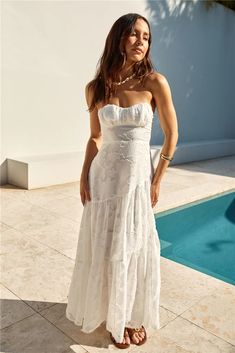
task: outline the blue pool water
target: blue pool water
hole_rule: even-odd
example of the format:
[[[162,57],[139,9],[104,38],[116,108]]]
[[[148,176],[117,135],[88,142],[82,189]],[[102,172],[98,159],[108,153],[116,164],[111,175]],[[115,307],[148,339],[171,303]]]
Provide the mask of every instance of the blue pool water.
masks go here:
[[[235,191],[230,191],[212,197],[188,204],[166,211],[155,214],[155,220],[161,244],[161,255],[164,257],[192,268],[232,284],[235,284]]]

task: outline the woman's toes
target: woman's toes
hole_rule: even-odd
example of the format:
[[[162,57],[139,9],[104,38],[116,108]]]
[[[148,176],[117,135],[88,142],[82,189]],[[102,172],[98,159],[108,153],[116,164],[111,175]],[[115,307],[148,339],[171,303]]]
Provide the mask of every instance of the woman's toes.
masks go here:
[[[130,339],[128,335],[126,338],[125,336],[125,342],[126,344],[130,344]]]
[[[126,344],[130,344],[130,338],[128,332],[129,331],[125,331],[123,343]]]
[[[133,338],[134,343],[139,343],[140,340],[139,339],[138,333],[134,333]]]
[[[139,341],[142,341],[145,337],[145,333],[143,332],[138,332],[138,337]]]

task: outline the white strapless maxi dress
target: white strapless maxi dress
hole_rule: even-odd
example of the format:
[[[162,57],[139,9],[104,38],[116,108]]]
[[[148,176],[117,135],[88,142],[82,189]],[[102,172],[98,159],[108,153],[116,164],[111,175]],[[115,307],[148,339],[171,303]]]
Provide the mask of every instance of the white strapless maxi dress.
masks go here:
[[[117,342],[123,342],[124,326],[135,328],[143,325],[147,328],[159,329],[160,268],[160,243],[155,224],[154,214],[151,205],[150,189],[153,172],[150,151],[150,142],[153,113],[150,103],[144,102],[125,108],[112,104],[108,104],[99,109],[98,113],[103,139],[103,143],[99,151],[92,161],[89,172],[89,180],[91,201],[86,201],[83,210],[79,233],[75,263],[68,296],[68,303],[66,309],[66,317],[77,325],[82,326],[81,331],[89,333],[96,329],[101,323],[106,322],[106,329],[111,332]]]

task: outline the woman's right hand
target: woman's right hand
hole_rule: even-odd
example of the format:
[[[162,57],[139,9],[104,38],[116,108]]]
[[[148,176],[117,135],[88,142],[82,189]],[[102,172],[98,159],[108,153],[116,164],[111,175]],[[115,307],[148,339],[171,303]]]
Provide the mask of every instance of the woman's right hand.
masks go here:
[[[91,201],[90,191],[89,186],[88,178],[86,178],[82,177],[80,180],[80,193],[81,201],[83,205],[83,207],[86,201],[87,199],[87,201]]]

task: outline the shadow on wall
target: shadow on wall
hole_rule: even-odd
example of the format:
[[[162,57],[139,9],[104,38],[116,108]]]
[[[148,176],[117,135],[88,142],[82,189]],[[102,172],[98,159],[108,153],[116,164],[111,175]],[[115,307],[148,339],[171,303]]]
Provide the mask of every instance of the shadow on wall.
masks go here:
[[[0,166],[0,185],[3,185],[7,183],[7,158],[5,161],[4,160]]]
[[[231,11],[218,4],[208,10],[203,1],[147,1],[146,9],[151,27],[153,36],[151,56],[155,69],[167,77],[170,85],[178,119],[179,131],[179,143],[206,141],[235,138],[235,133],[232,126],[234,106],[232,97],[233,85],[229,67],[232,67],[232,52],[231,48],[233,28]],[[159,145],[163,143],[164,137],[160,127],[158,119],[154,119],[153,133],[150,143]]]
[[[178,53],[177,43],[178,41],[177,37],[183,26],[185,31],[185,24],[182,20],[182,14],[191,22],[194,17],[195,5],[193,1],[181,1],[177,3],[176,2],[171,4],[166,1],[159,1],[155,2],[151,1],[147,1],[146,9],[149,14],[149,21],[151,26],[153,38],[151,53],[152,61],[154,62],[155,70],[167,76],[172,92],[176,112],[182,111],[184,107],[183,102],[184,101],[183,97],[188,98],[193,94],[193,88],[186,85],[184,85],[184,91],[181,90],[181,100],[177,93],[178,80],[181,80],[181,75],[177,74],[176,67],[177,63],[181,62],[185,52]],[[164,136],[158,119],[154,119],[153,132],[150,144],[163,144]],[[190,74],[193,72],[194,65],[189,62],[188,66],[184,67],[188,83],[191,82]],[[181,121],[179,121],[180,140],[182,136],[182,131],[180,131],[181,125],[180,126]],[[171,65],[173,61],[175,61],[175,65]],[[174,57],[172,60],[172,53],[174,53]],[[170,78],[175,76],[175,80]],[[179,114],[178,119],[180,118],[181,114]]]

